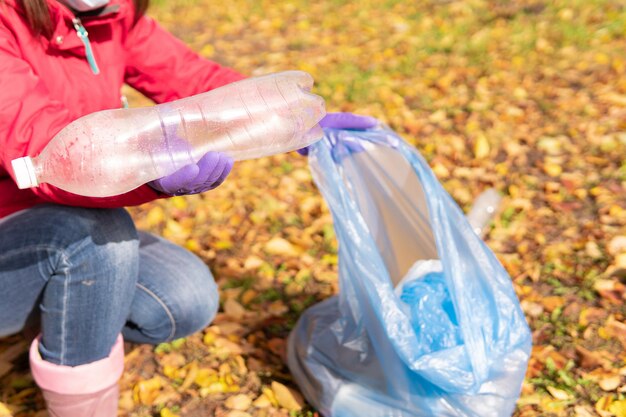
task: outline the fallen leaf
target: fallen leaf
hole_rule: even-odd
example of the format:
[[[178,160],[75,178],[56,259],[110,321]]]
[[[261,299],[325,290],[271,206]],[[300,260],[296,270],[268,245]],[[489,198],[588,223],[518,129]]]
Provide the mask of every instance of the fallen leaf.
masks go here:
[[[574,417],[596,417],[593,413],[593,412],[586,408],[582,406],[575,406],[574,409]]]
[[[264,248],[267,253],[271,255],[293,256],[297,256],[299,253],[294,246],[288,241],[282,238],[278,237],[274,237],[264,245]]]
[[[219,376],[217,372],[213,369],[209,368],[201,368],[196,371],[193,380],[194,383],[200,387],[205,388],[203,387],[208,387],[215,383],[219,381]]]
[[[598,323],[605,318],[608,314],[606,310],[601,308],[592,307],[588,307],[581,310],[579,318],[579,324],[582,326],[587,326],[591,323]]]
[[[264,260],[256,256],[252,255],[247,258],[244,262],[244,269],[248,270],[252,270],[257,269],[264,263]]]
[[[607,378],[604,378],[598,381],[598,384],[602,390],[607,391],[613,391],[617,389],[620,385],[621,383],[621,378],[618,374]]]
[[[163,382],[161,377],[157,376],[147,380],[143,380],[138,382],[135,386],[133,392],[133,396],[135,403],[151,406],[153,403],[154,399],[158,397],[163,386]]]
[[[160,417],[179,417],[179,415],[171,411],[169,408],[165,407],[166,408],[161,409],[160,413]]]
[[[571,398],[571,395],[567,392],[561,389],[556,388],[549,385],[546,389],[552,396],[553,397],[558,400],[567,400]]]
[[[243,353],[243,349],[240,345],[220,336],[214,341],[214,345],[216,349],[216,354],[223,355],[239,355]]]
[[[12,417],[13,415],[11,411],[7,405],[1,402],[0,403],[0,417]]]
[[[549,297],[544,297],[541,301],[541,303],[546,310],[551,313],[552,312],[556,309],[562,307],[565,303],[565,298],[560,296],[547,296]]]
[[[250,407],[252,403],[252,399],[248,395],[244,394],[239,394],[227,398],[224,404],[227,408],[234,410],[246,410]]]
[[[272,381],[271,388],[280,406],[290,411],[300,411],[303,407],[304,401],[300,394],[295,391],[276,381]]]
[[[608,368],[612,367],[611,366],[611,356],[608,352],[604,351],[592,351],[585,348],[577,344],[576,351],[580,357],[580,366],[584,369],[590,369],[595,368],[600,366]]]
[[[621,253],[626,253],[626,236],[621,235],[612,238],[609,242],[607,246],[607,250],[611,255],[615,256]]]
[[[626,349],[626,324],[621,322],[610,316],[605,325],[608,336],[613,337],[620,341],[622,344],[624,349]]]
[[[490,145],[488,140],[485,135],[480,134],[476,139],[474,147],[474,154],[475,158],[480,159],[484,158],[488,156],[490,152]]]
[[[613,397],[611,396],[605,395],[596,401],[595,408],[596,412],[602,416],[606,416],[607,412],[613,401]]]
[[[281,316],[288,312],[289,311],[289,307],[281,300],[277,300],[273,302],[267,307],[267,310],[270,315],[277,316]]]
[[[224,303],[223,307],[224,313],[233,319],[237,320],[241,320],[246,314],[246,309],[238,302],[234,299],[227,299]]]
[[[255,399],[252,405],[257,408],[266,408],[272,406],[272,402],[269,399],[265,394],[261,394],[257,399]]]
[[[620,400],[612,402],[608,409],[608,411],[609,411],[615,415],[615,417],[626,417],[626,400]]]

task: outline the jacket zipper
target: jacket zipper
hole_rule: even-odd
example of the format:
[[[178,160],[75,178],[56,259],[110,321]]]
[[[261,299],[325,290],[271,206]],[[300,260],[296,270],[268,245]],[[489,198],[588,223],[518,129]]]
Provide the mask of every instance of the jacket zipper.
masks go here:
[[[72,20],[73,24],[78,36],[81,40],[85,47],[86,55],[87,60],[92,71],[96,75],[100,73],[99,69],[92,50],[87,31],[79,18],[75,17]]]

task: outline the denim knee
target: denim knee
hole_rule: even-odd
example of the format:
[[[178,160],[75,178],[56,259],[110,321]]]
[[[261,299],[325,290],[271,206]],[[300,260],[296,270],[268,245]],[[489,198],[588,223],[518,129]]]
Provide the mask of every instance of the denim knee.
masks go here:
[[[158,238],[152,249],[144,247],[140,251],[140,274],[128,324],[124,331],[124,337],[135,342],[158,343],[186,336],[203,329],[213,320],[219,306],[219,298],[217,286],[209,269],[199,258],[182,248]]]
[[[218,288],[208,267],[204,266],[203,270],[198,272],[195,277],[189,277],[188,285],[181,286],[177,293],[176,302],[183,306],[180,316],[178,317],[177,328],[173,338],[182,337],[200,331],[209,325],[215,317],[219,307],[219,295]]]

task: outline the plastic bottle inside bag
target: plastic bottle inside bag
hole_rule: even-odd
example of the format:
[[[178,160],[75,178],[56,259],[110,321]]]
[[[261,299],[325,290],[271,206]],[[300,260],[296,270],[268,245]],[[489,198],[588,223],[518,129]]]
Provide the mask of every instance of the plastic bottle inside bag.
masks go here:
[[[495,215],[500,204],[502,198],[498,192],[493,188],[489,188],[480,194],[476,199],[470,211],[467,215],[467,219],[477,235],[483,237],[491,221]]]
[[[242,80],[202,94],[171,102],[144,108],[107,110],[93,113],[76,120],[60,131],[37,157],[27,156],[13,160],[12,164],[19,188],[24,189],[47,183],[76,194],[94,197],[103,197],[122,194],[150,181],[171,174],[186,165],[196,162],[209,151],[225,153],[235,160],[252,159],[296,150],[312,144],[324,135],[318,124],[325,114],[325,106],[322,98],[310,92],[314,81],[309,74],[299,71],[288,71]]]

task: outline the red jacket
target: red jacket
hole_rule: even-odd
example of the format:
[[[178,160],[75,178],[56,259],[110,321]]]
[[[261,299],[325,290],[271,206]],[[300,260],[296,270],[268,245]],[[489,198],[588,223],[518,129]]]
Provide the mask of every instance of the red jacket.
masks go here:
[[[69,193],[47,184],[31,189],[19,190],[15,184],[11,164],[13,159],[23,156],[36,156],[57,132],[73,120],[91,112],[121,107],[121,90],[123,83],[127,83],[158,103],[169,101],[200,93],[243,78],[239,73],[200,57],[148,17],[143,17],[133,26],[134,10],[132,0],[112,0],[99,17],[82,17],[100,73],[95,75],[87,60],[84,45],[78,36],[72,20],[73,13],[55,0],[48,0],[55,31],[50,39],[33,37],[25,20],[24,14],[14,0],[2,0],[0,4],[0,217],[43,202],[89,207],[120,207],[139,204],[158,198],[158,194],[146,185],[122,195],[105,198],[90,198]]]

